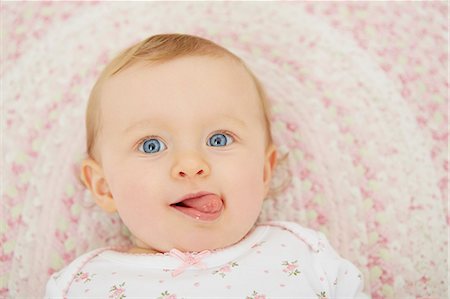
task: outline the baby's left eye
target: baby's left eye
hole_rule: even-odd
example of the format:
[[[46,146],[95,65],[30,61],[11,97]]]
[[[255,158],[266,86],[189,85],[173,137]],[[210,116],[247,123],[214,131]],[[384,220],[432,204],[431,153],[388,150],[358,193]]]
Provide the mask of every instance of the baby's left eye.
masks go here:
[[[207,144],[208,146],[217,147],[222,147],[230,144],[234,142],[234,140],[232,136],[228,134],[224,133],[216,133],[209,138]]]

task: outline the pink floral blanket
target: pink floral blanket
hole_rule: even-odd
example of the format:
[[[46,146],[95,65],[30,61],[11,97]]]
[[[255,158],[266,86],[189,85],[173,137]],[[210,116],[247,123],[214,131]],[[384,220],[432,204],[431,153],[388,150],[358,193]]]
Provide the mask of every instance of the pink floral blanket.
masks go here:
[[[364,273],[366,291],[374,298],[448,298],[448,292],[448,117],[448,3],[442,2],[118,2],[1,2],[2,189],[0,228],[0,297],[17,298],[42,297],[47,278],[82,253],[101,246],[127,244],[129,235],[117,217],[106,215],[93,205],[91,197],[78,181],[78,165],[84,154],[84,111],[90,89],[104,64],[122,48],[151,35],[164,32],[180,32],[200,35],[218,42],[243,58],[265,85],[273,106],[273,133],[280,151],[288,156],[277,170],[274,188],[290,182],[283,191],[266,201],[260,220],[290,220],[324,232],[341,255],[355,263]]]

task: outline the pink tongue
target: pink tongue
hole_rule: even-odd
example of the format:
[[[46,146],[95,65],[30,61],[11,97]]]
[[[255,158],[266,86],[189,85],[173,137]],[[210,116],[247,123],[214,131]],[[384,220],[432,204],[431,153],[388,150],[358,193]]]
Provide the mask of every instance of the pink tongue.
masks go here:
[[[214,213],[219,211],[222,207],[222,201],[219,196],[213,194],[209,194],[200,197],[184,200],[182,203],[187,207],[193,208],[202,212],[207,213]]]

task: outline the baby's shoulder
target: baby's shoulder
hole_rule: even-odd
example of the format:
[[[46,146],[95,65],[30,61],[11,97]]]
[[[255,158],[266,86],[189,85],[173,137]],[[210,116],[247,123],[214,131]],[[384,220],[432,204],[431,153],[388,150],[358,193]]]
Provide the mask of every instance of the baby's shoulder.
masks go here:
[[[317,289],[325,290],[329,298],[369,298],[362,292],[363,282],[363,278],[362,274],[350,261],[343,258],[335,251],[324,234],[320,232],[302,226],[294,222],[280,221],[261,222],[260,226],[268,227],[267,242],[271,248],[278,248],[277,254],[271,254],[277,258],[288,256],[287,261],[295,261],[284,265],[298,266],[300,272],[304,273],[308,272],[309,282]],[[280,247],[280,244],[285,246]]]
[[[289,238],[295,241],[299,242],[308,246],[311,251],[315,252],[319,252],[325,248],[329,243],[325,235],[322,233],[309,228],[304,227],[297,223],[288,221],[270,221],[261,223],[258,226],[266,227],[272,231],[275,234],[280,231],[285,232],[284,237]],[[283,235],[280,236],[283,237]]]
[[[60,298],[64,291],[69,288],[71,283],[78,273],[83,269],[83,267],[102,252],[111,248],[104,247],[106,248],[101,248],[90,251],[79,256],[74,260],[63,268],[57,272],[53,273],[49,279],[46,286],[46,293],[45,298]]]

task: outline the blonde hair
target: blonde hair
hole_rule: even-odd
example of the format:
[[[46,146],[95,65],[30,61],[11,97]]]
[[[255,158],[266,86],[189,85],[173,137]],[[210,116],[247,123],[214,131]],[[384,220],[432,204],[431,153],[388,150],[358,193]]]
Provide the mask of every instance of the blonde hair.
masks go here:
[[[196,36],[181,34],[162,34],[155,35],[135,44],[119,53],[103,70],[92,89],[87,106],[86,119],[87,147],[87,155],[91,158],[96,158],[95,147],[95,142],[99,134],[101,123],[100,91],[103,84],[107,79],[117,74],[132,65],[138,62],[145,62],[160,63],[180,57],[187,56],[229,57],[240,63],[248,72],[254,81],[258,94],[261,100],[264,115],[268,138],[268,143],[272,145],[272,137],[270,127],[270,115],[269,102],[265,92],[260,82],[240,58],[231,52],[209,40]]]

